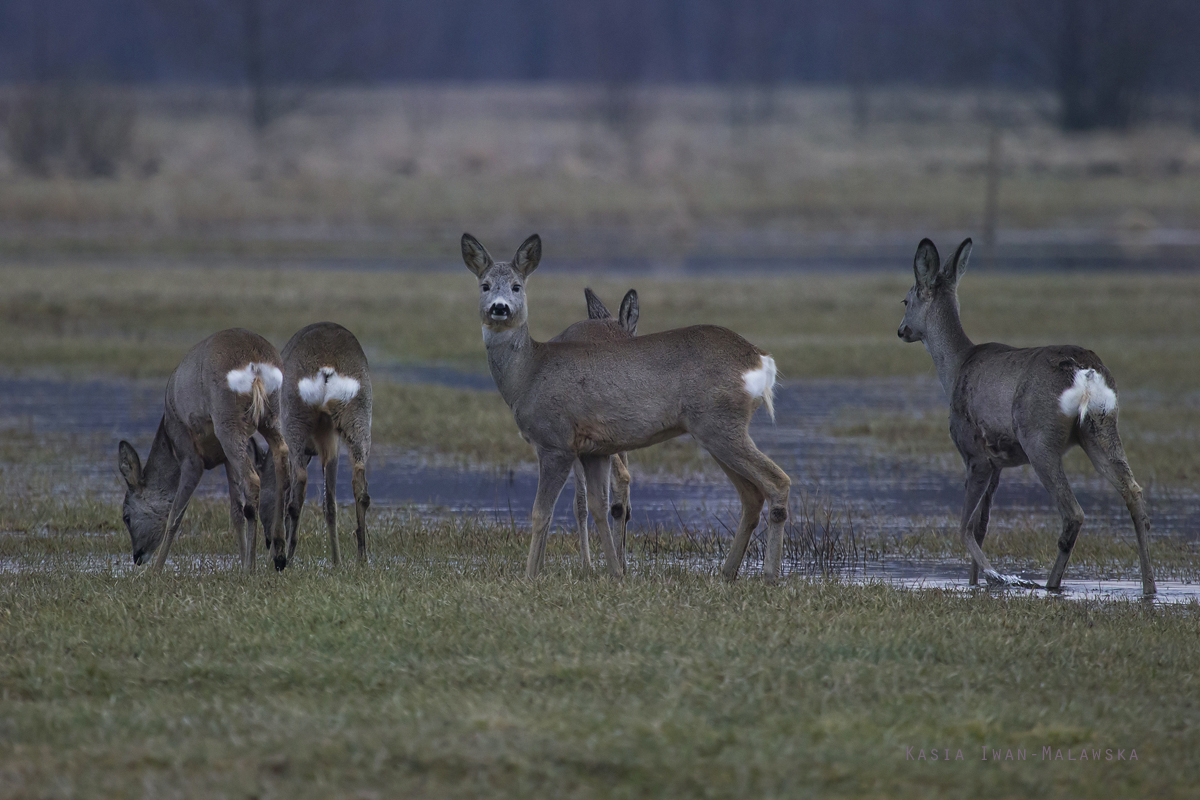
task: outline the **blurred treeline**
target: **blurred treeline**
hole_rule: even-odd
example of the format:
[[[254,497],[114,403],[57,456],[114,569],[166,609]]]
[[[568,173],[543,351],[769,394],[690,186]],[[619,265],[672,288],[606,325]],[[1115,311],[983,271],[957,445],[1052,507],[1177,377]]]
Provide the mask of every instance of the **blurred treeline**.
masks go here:
[[[409,81],[576,81],[609,85],[618,114],[622,87],[648,83],[724,84],[758,89],[745,114],[770,115],[770,87],[799,81],[847,85],[862,90],[895,84],[1051,90],[1058,97],[1058,122],[1067,130],[1128,127],[1154,107],[1147,99],[1159,93],[1200,97],[1200,3],[1195,0],[0,0],[0,79],[9,83],[92,82],[244,85],[256,90],[251,116],[256,127],[267,126],[277,114],[270,89],[282,85],[370,84]]]

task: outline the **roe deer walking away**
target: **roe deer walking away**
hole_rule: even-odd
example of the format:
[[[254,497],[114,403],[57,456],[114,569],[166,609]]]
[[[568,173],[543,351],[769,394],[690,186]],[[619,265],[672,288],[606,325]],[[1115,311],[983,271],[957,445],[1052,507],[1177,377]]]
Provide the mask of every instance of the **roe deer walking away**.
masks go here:
[[[283,348],[282,428],[290,457],[291,484],[276,484],[272,471],[264,470],[264,496],[283,485],[286,504],[285,527],[289,560],[297,547],[299,519],[306,498],[309,461],[316,456],[322,468],[324,483],[324,511],[332,564],[340,564],[340,551],[336,526],[336,481],[339,458],[339,438],[346,443],[352,463],[352,487],[355,500],[357,553],[359,562],[366,560],[366,513],[370,500],[365,470],[371,443],[372,389],[367,359],[356,337],[349,330],[331,321],[312,324],[298,331]]]
[[[603,342],[635,336],[639,312],[637,293],[631,289],[623,298],[616,320],[599,298],[590,288],[584,288],[589,319],[571,325],[551,341]],[[628,471],[627,454],[622,452],[611,457],[613,495],[611,513],[616,526],[613,535],[623,570],[625,566],[624,552],[626,528],[631,517],[630,494],[631,477]],[[584,567],[592,567],[587,525],[588,505],[586,482],[582,462],[577,460],[574,465],[574,510],[580,539],[581,557]]]
[[[122,517],[131,536],[134,561],[138,564],[157,549],[154,570],[162,569],[188,503],[205,470],[225,464],[230,500],[230,531],[237,540],[244,570],[253,571],[256,553],[255,521],[260,507],[260,479],[248,444],[256,430],[267,440],[276,473],[288,477],[288,453],[280,428],[281,359],[274,347],[263,337],[240,328],[217,332],[192,348],[169,378],[165,398],[165,411],[144,466],[133,447],[126,440],[119,443],[119,467],[127,485]],[[283,498],[276,496],[270,522],[264,517],[264,531],[277,571],[285,568],[288,558],[279,524]]]
[[[524,284],[541,259],[541,239],[535,234],[523,243],[511,262],[495,262],[476,238],[464,233],[461,244],[464,261],[477,278],[480,291],[479,312],[490,369],[500,393],[510,407],[522,436],[535,447],[539,463],[539,481],[532,514],[532,539],[525,572],[535,578],[543,565],[546,542],[555,503],[577,458],[581,462],[587,483],[588,503],[599,533],[610,575],[621,577],[623,570],[607,520],[610,456],[689,433],[714,457],[736,487],[742,503],[742,519],[722,570],[727,579],[735,579],[764,503],[768,504],[768,533],[763,572],[768,581],[778,580],[790,487],[790,478],[755,446],[748,431],[752,414],[763,403],[773,418],[772,396],[776,370],[772,357],[725,327],[698,326],[603,342],[537,342],[530,338]]]
[[[1057,504],[1063,521],[1058,554],[1045,588],[1057,591],[1085,516],[1065,478],[1062,455],[1075,444],[1082,447],[1098,472],[1118,489],[1128,508],[1135,528],[1144,595],[1154,595],[1156,588],[1147,548],[1149,523],[1141,492],[1127,462],[1117,427],[1118,407],[1115,379],[1092,351],[1069,345],[1018,349],[994,342],[975,346],[966,335],[960,322],[957,287],[971,252],[971,239],[965,240],[949,262],[942,264],[932,241],[921,241],[914,260],[915,283],[904,301],[907,309],[897,335],[906,342],[923,341],[950,402],[950,433],[966,464],[966,494],[961,523],[962,542],[972,556],[970,583],[976,585],[981,567],[989,584],[1029,583],[998,574],[990,565],[980,546],[987,532],[990,506],[1002,469],[1029,463]]]

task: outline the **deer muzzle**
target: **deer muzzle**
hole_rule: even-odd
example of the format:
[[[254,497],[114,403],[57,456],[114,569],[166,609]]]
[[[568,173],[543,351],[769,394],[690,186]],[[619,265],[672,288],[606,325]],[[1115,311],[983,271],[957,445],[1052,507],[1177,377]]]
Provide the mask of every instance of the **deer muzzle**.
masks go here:
[[[489,310],[489,316],[495,320],[506,320],[510,318],[513,312],[507,303],[497,302],[492,304]]]

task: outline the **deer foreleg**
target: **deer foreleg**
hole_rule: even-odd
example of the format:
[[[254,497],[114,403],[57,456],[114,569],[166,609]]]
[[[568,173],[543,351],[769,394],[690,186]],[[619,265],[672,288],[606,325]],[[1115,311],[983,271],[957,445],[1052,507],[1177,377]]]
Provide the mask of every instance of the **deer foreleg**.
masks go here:
[[[153,567],[156,572],[163,570],[171,545],[181,524],[183,515],[190,499],[202,477],[204,470],[203,461],[195,454],[184,458],[181,464],[180,481],[169,512],[165,536],[158,549]]]

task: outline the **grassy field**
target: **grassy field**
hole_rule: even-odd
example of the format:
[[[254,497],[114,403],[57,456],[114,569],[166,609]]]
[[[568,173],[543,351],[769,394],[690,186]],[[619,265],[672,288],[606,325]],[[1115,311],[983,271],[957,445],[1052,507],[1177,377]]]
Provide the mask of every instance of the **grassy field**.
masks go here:
[[[1200,649],[1194,607],[1152,609],[1129,603],[1087,603],[794,581],[772,589],[751,578],[732,585],[634,550],[635,576],[621,583],[581,573],[556,540],[545,580],[522,582],[523,542],[510,529],[451,519],[424,524],[399,512],[381,518],[371,567],[337,570],[302,559],[285,573],[244,576],[231,570],[219,503],[197,509],[175,559],[180,572],[161,576],[112,570],[106,553],[124,554],[123,534],[3,539],[5,563],[23,563],[29,571],[0,576],[0,797],[256,796],[323,797],[449,796],[790,797],[809,789],[827,796],[972,797],[1189,796],[1200,775],[1194,666]],[[1025,750],[1026,761],[995,761],[992,750]],[[321,542],[310,525],[301,550]]]
[[[213,331],[238,325],[259,331],[281,347],[295,330],[313,320],[334,319],[356,332],[375,363],[439,364],[481,373],[487,362],[479,334],[475,283],[466,269],[399,272],[182,266],[124,267],[98,263],[8,263],[0,267],[0,369],[74,374],[165,378],[190,346]],[[1117,377],[1122,394],[1122,424],[1135,468],[1160,481],[1186,485],[1200,474],[1195,438],[1196,398],[1200,380],[1200,277],[1184,274],[968,274],[960,290],[966,331],[978,341],[998,340],[1020,345],[1072,342],[1096,349]],[[704,322],[729,326],[774,354],[783,379],[932,375],[932,363],[921,346],[900,344],[895,335],[911,273],[904,263],[892,273],[757,275],[736,279],[557,275],[550,256],[531,282],[531,327],[535,338],[547,339],[585,314],[581,289],[590,284],[614,305],[631,284],[639,290],[642,333]],[[375,442],[487,463],[528,462],[532,456],[498,395],[427,386],[397,386],[379,380],[375,412]],[[912,454],[953,453],[941,415],[897,415],[847,420],[836,428],[842,434],[873,436],[882,446]],[[677,471],[697,468],[706,462],[690,444],[651,450],[635,458],[641,469]]]

